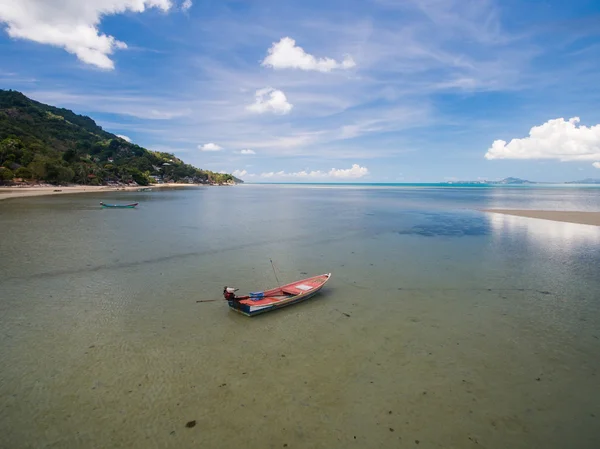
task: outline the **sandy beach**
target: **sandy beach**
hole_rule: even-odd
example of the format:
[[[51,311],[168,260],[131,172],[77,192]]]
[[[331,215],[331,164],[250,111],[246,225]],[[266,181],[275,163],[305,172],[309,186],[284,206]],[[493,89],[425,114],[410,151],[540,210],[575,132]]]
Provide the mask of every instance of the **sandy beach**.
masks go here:
[[[567,211],[534,210],[523,210],[501,209],[484,209],[483,212],[487,212],[531,218],[555,221],[589,225],[600,226],[600,212]]]
[[[64,194],[87,193],[114,191],[136,191],[141,188],[150,188],[154,189],[180,187],[195,187],[203,184],[190,184],[169,183],[147,186],[83,186],[79,185],[62,187],[63,186],[52,186],[0,187],[0,200],[35,196],[56,195]]]

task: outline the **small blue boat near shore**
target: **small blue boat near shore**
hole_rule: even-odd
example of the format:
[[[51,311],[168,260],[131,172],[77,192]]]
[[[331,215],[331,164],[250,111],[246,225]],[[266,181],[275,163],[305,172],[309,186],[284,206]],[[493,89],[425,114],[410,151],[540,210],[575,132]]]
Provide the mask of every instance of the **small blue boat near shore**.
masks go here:
[[[100,205],[104,208],[135,208],[139,203],[119,204],[109,204],[102,202],[100,202]]]

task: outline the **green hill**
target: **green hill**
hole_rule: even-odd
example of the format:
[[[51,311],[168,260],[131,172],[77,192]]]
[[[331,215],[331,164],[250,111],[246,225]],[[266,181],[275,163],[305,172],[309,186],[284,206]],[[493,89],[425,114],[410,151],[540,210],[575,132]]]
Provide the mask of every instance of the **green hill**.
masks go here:
[[[15,178],[60,184],[71,183],[93,185],[116,183],[136,183],[140,185],[147,185],[157,180],[165,182],[212,183],[243,182],[231,175],[197,169],[169,153],[153,152],[106,132],[89,117],[76,114],[72,111],[43,104],[30,99],[20,92],[9,90],[0,90],[0,182],[10,183]]]

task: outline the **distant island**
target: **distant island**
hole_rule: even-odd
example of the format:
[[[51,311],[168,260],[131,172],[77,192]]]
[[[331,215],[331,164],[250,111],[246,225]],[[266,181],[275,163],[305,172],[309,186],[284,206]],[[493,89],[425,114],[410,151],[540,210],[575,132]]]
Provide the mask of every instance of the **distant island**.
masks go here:
[[[202,170],[185,163],[171,153],[150,151],[102,129],[90,117],[79,115],[70,110],[39,103],[17,91],[0,89],[0,184],[23,185],[43,182],[64,185],[73,184],[94,186],[109,185],[138,185],[145,186],[158,183],[177,183],[219,185],[231,185],[244,182],[232,175]]]
[[[513,177],[509,177],[503,179],[499,181],[491,181],[491,183],[498,184],[534,184],[536,183],[531,181]]]
[[[565,182],[567,183],[565,184],[600,184],[600,179],[588,178],[578,181]]]
[[[513,177],[509,177],[498,181],[487,180],[465,181],[447,181],[446,184],[501,184],[505,185],[510,184],[536,184],[535,182]]]
[[[561,184],[559,183],[536,182],[513,177],[509,177],[498,181],[488,180],[466,181],[448,181],[444,184],[483,184],[490,185],[488,184],[509,185],[514,185],[537,184]],[[583,180],[578,181],[574,181],[564,182],[564,184],[600,184],[600,179],[587,178]]]

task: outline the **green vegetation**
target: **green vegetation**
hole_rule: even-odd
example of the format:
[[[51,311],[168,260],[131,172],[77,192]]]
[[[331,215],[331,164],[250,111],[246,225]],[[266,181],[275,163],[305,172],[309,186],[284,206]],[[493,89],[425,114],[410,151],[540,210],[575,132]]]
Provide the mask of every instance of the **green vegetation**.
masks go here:
[[[0,90],[0,183],[9,183],[15,178],[27,181],[32,180],[58,184],[74,183],[88,185],[100,185],[110,183],[135,183],[145,185],[156,182],[211,183],[243,182],[229,174],[221,174],[195,168],[169,153],[149,151],[103,130],[90,117],[78,115],[71,111],[47,105],[31,100],[20,92],[9,90]]]
[[[0,181],[6,182],[12,180],[14,176],[14,173],[9,169],[4,167],[0,167]]]

